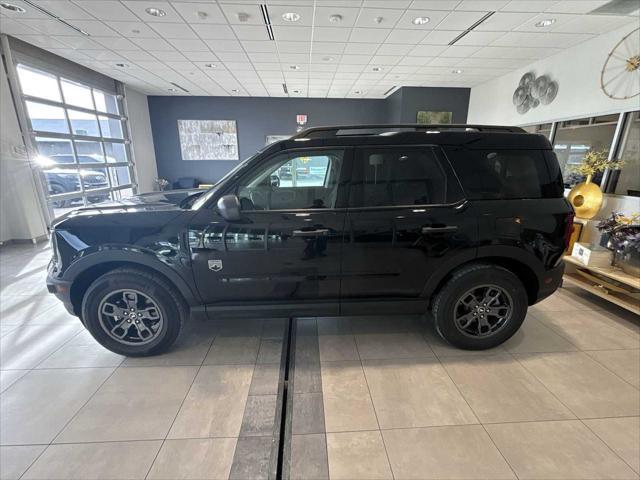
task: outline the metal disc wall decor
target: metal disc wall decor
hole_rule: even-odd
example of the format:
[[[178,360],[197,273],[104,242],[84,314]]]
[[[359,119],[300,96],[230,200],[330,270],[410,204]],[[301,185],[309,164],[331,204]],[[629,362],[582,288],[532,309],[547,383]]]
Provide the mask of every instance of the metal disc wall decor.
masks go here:
[[[600,79],[601,88],[606,95],[611,98],[624,100],[636,97],[640,94],[640,47],[638,43],[639,27],[628,34],[620,40],[608,55],[601,72]]]
[[[557,82],[551,80],[548,76],[544,75],[537,77],[534,72],[527,72],[521,78],[518,86],[514,92],[512,99],[518,113],[524,114],[533,108],[537,108],[540,104],[547,105],[554,100],[558,92],[559,87]]]

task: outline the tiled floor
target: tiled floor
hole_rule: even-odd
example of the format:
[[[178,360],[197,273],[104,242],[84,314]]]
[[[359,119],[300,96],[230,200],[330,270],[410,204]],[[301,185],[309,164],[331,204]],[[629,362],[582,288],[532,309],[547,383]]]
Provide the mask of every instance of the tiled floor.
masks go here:
[[[404,316],[304,319],[296,320],[289,457],[291,478],[374,479],[504,479],[638,479],[640,475],[640,324],[634,316],[575,290],[563,289],[531,310],[523,327],[509,342],[490,352],[459,351],[439,341],[425,319]],[[272,452],[277,389],[284,320],[190,323],[183,337],[170,353],[155,357],[126,359],[102,349],[44,288],[44,269],[50,255],[45,246],[0,248],[0,479],[227,479],[266,478]]]

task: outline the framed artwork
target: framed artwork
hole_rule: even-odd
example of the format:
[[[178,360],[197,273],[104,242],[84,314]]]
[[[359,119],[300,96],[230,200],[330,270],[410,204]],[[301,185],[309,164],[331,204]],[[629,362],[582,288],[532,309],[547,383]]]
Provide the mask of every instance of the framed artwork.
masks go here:
[[[418,111],[416,121],[419,124],[452,124],[452,112],[421,111]]]
[[[285,140],[291,137],[289,136],[291,135],[266,135],[266,137],[265,146],[274,143],[278,141]]]
[[[182,159],[185,160],[239,160],[236,120],[178,120],[178,128]]]

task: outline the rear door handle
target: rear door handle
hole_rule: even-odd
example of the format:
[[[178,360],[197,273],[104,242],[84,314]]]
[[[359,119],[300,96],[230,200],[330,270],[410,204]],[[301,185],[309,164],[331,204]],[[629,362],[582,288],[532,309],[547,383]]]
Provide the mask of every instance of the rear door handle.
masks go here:
[[[328,235],[330,230],[328,229],[317,229],[313,230],[294,230],[293,232],[293,236],[296,237],[309,237],[326,236]]]
[[[454,232],[458,230],[458,226],[453,225],[453,226],[430,227],[422,227],[422,233],[424,234],[439,233],[449,233]]]

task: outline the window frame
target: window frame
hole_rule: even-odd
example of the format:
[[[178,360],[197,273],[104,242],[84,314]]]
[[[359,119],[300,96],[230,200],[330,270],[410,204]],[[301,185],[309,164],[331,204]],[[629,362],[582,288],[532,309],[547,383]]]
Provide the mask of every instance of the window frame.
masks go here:
[[[364,145],[355,147],[348,182],[347,199],[347,210],[351,212],[385,210],[398,210],[432,208],[454,208],[459,207],[467,202],[466,195],[457,174],[441,145],[437,144],[389,144],[377,145]],[[435,159],[445,175],[445,177],[451,181],[456,183],[462,197],[454,202],[434,204],[387,205],[379,206],[351,206],[348,204],[350,197],[353,176],[358,161],[363,150],[379,149],[389,149],[392,148],[428,148],[433,151]]]
[[[343,150],[343,156],[341,169],[338,175],[336,203],[334,207],[330,208],[273,209],[269,210],[241,210],[241,212],[254,214],[259,213],[263,214],[289,212],[327,212],[346,211],[346,204],[348,200],[349,186],[351,176],[354,147],[350,146],[344,146],[337,145],[333,146],[304,147],[287,149],[275,152],[261,159],[256,159],[255,164],[250,166],[236,178],[232,180],[222,188],[220,195],[215,196],[205,208],[210,208],[217,209],[217,202],[222,196],[230,194],[237,195],[238,188],[245,179],[250,176],[275,157],[288,154],[297,154],[307,152],[311,153],[316,152],[336,150]]]
[[[18,88],[19,99],[24,110],[27,131],[23,134],[29,138],[34,150],[39,153],[38,139],[57,139],[69,141],[71,145],[71,152],[74,162],[62,164],[66,168],[74,169],[80,178],[80,190],[54,195],[50,194],[46,174],[49,169],[36,166],[42,182],[46,203],[45,207],[49,212],[49,218],[55,218],[53,202],[59,201],[81,199],[83,207],[92,205],[88,198],[106,193],[111,199],[116,199],[115,192],[130,190],[136,195],[138,187],[128,125],[128,119],[125,115],[126,107],[123,95],[107,90],[102,86],[96,85],[38,67],[24,61],[18,61],[14,66]],[[18,68],[32,71],[55,78],[61,102],[23,93]],[[54,107],[62,109],[68,133],[52,132],[35,129],[27,108],[27,102]],[[92,109],[66,103],[62,85],[62,81],[88,88],[91,92]],[[74,133],[69,112],[71,110],[96,116],[98,136]],[[87,155],[78,151],[76,141],[90,141],[99,145],[104,162],[81,163],[78,157]],[[85,186],[81,172],[99,169],[107,176],[108,186],[95,189]],[[98,110],[95,99],[95,91],[114,96],[117,103],[118,114]],[[122,138],[104,137],[100,121],[101,117],[116,120],[120,123],[122,130]],[[106,144],[123,144],[127,161],[107,162]],[[114,183],[117,168],[127,167],[129,176],[129,183],[120,185]]]

